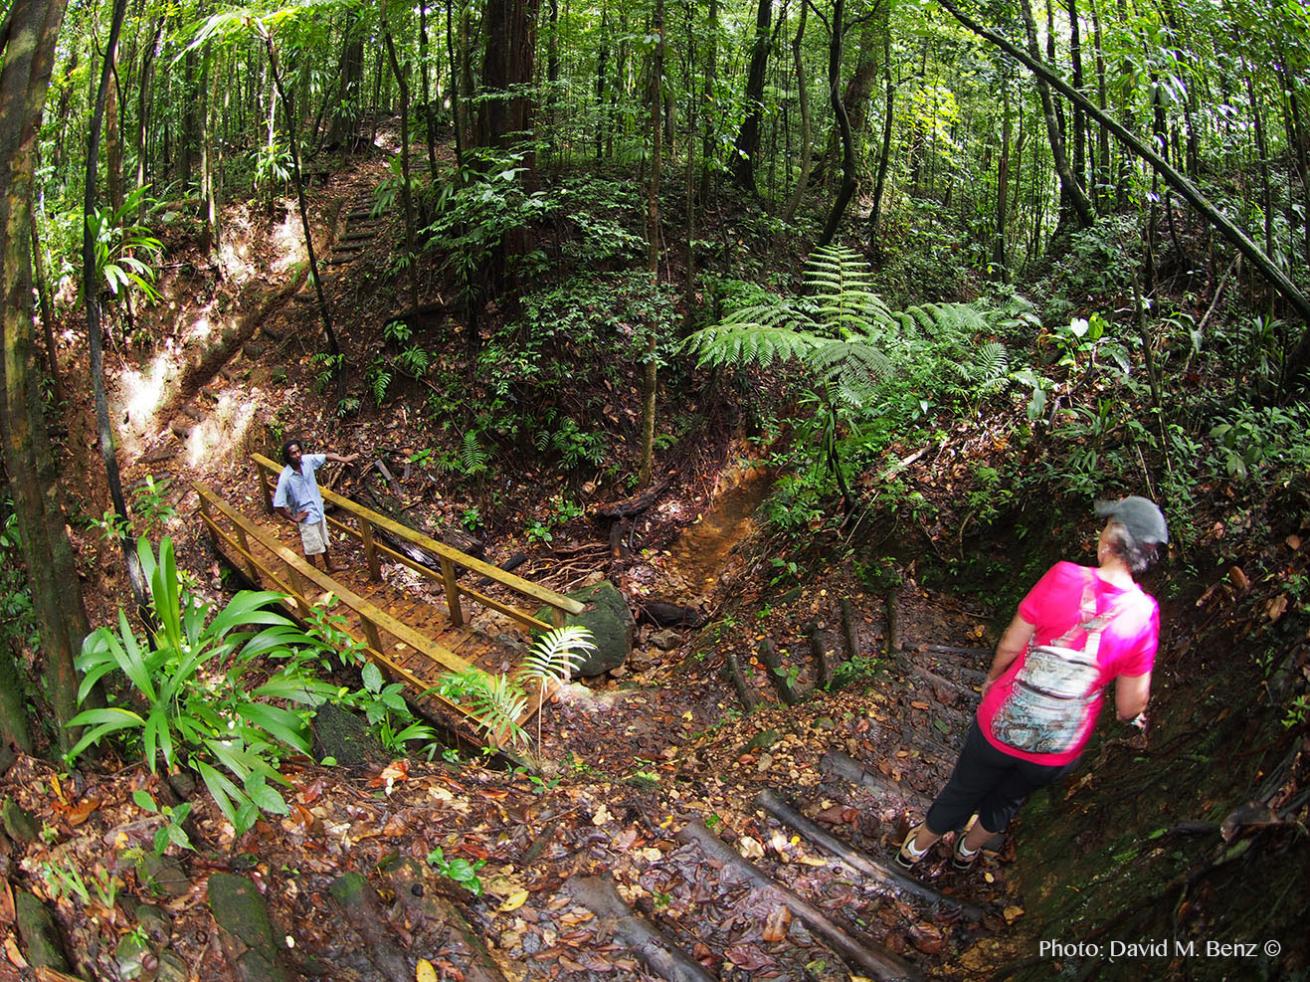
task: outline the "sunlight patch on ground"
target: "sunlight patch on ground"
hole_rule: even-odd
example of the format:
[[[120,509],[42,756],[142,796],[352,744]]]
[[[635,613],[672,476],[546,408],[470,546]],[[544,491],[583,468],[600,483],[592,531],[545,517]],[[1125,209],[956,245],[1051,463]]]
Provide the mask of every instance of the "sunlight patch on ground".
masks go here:
[[[188,463],[191,468],[197,468],[210,459],[238,451],[254,417],[256,400],[252,398],[239,398],[231,392],[224,392],[206,420],[194,428],[187,440],[186,447]]]
[[[293,266],[304,261],[306,257],[303,245],[303,236],[298,211],[289,206],[284,220],[272,230],[271,240],[275,253],[271,268],[277,272],[284,272]]]
[[[144,430],[151,424],[164,399],[167,383],[175,375],[176,367],[170,352],[164,351],[157,354],[143,371],[133,368],[127,368],[122,372],[119,382],[119,396],[132,428],[138,431]]]

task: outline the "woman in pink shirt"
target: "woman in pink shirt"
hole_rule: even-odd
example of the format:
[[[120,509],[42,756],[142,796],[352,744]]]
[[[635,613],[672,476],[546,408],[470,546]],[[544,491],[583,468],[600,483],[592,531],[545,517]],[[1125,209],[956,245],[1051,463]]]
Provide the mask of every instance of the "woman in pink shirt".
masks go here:
[[[962,829],[973,815],[978,817],[967,833],[957,836],[953,859],[958,868],[970,867],[986,840],[1002,832],[1031,792],[1052,782],[1072,767],[1092,733],[1101,708],[1105,685],[1115,680],[1115,708],[1119,720],[1142,725],[1159,631],[1158,605],[1133,580],[1157,558],[1159,547],[1168,541],[1167,525],[1159,508],[1148,499],[1132,496],[1113,502],[1097,502],[1096,514],[1109,519],[1099,538],[1095,568],[1062,561],[1051,568],[1025,597],[1000,641],[982,690],[982,700],[950,779],[929,810],[924,822],[910,832],[896,857],[901,866],[914,866],[947,831]]]

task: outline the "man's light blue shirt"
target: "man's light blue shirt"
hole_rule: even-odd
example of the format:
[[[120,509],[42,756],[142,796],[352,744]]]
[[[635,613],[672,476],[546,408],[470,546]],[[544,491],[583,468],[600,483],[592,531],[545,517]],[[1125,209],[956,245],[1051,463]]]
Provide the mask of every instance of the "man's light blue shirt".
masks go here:
[[[302,511],[308,512],[304,523],[317,523],[325,518],[323,498],[316,479],[316,471],[326,464],[326,454],[302,454],[300,471],[296,471],[289,465],[285,466],[279,476],[273,502],[274,507],[286,507],[295,517]]]

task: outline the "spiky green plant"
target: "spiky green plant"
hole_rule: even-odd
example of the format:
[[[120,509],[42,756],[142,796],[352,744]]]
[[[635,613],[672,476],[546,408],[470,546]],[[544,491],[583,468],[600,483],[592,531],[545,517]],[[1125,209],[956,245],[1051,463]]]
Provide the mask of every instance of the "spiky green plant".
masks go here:
[[[849,510],[854,503],[837,449],[842,409],[863,406],[879,380],[891,372],[893,362],[884,349],[894,339],[900,322],[872,290],[872,274],[866,262],[856,253],[839,245],[817,248],[807,261],[804,279],[809,295],[745,307],[685,339],[684,348],[697,356],[701,364],[736,367],[767,366],[779,361],[798,361],[816,382],[816,393],[826,412],[822,438],[823,456]]]
[[[537,685],[539,696],[537,719],[537,746],[541,747],[542,727],[547,687],[552,683],[567,683],[589,653],[596,650],[590,630],[578,625],[565,625],[539,636],[519,670],[518,677],[523,682]]]
[[[437,689],[442,696],[469,709],[485,732],[498,744],[525,747],[531,739],[519,722],[530,703],[524,685],[538,685],[541,700],[538,711],[537,746],[541,744],[542,727],[541,718],[547,687],[553,682],[566,682],[581,663],[588,652],[595,650],[589,629],[575,625],[568,625],[547,632],[539,636],[517,672],[492,674],[473,667],[444,675]]]

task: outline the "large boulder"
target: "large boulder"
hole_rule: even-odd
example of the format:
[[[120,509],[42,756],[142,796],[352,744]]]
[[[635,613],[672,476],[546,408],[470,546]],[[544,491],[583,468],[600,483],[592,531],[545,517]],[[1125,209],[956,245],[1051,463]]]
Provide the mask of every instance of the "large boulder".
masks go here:
[[[621,666],[632,650],[635,627],[635,620],[622,594],[614,584],[607,579],[568,594],[570,598],[587,606],[579,615],[567,615],[566,623],[579,625],[588,629],[592,635],[591,641],[596,647],[582,663],[576,675],[583,677],[594,677]],[[536,614],[537,619],[551,623],[550,608],[543,607]]]

